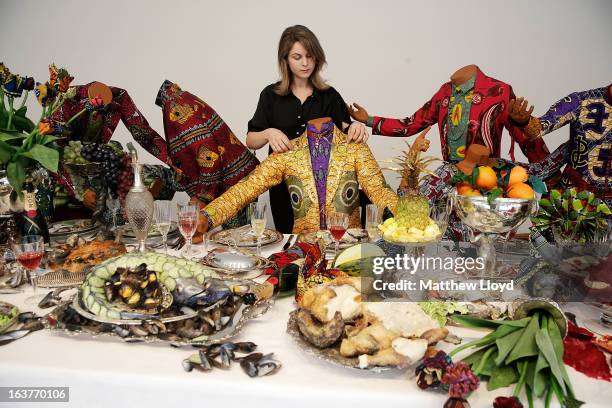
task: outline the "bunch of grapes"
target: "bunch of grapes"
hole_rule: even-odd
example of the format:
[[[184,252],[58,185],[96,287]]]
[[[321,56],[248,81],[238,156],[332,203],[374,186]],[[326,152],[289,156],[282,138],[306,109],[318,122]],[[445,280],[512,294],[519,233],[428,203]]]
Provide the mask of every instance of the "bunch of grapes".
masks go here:
[[[122,207],[125,208],[125,198],[133,184],[134,177],[133,173],[133,169],[131,165],[131,159],[129,154],[124,154],[121,160],[122,162],[122,169],[118,179],[118,194]]]
[[[117,199],[119,191],[119,181],[121,173],[123,169],[123,164],[122,159],[123,153],[117,151],[108,145],[95,143],[91,143],[82,147],[81,152],[84,159],[90,162],[94,162],[101,163],[103,171],[101,176],[104,177],[110,190],[112,197]]]
[[[68,145],[64,148],[64,152],[63,156],[65,161],[69,163],[82,164],[88,163],[87,161],[82,155],[82,150],[83,146],[80,141],[72,141],[72,140],[68,142]]]

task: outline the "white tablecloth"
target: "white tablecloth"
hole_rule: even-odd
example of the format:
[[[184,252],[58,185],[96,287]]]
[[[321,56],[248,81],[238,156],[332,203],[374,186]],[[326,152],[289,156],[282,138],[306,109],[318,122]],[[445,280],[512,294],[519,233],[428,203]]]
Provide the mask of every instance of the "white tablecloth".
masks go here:
[[[293,298],[279,299],[273,309],[263,316],[247,324],[236,340],[255,342],[262,353],[273,352],[283,365],[276,375],[252,379],[245,374],[236,363],[227,371],[216,369],[208,373],[195,371],[188,373],[183,370],[180,362],[196,350],[191,348],[174,348],[163,344],[125,343],[115,338],[70,336],[47,330],[40,331],[0,348],[0,386],[70,386],[70,403],[55,403],[49,406],[90,407],[181,407],[185,406],[254,408],[259,407],[321,408],[334,407],[370,407],[391,408],[442,407],[446,399],[445,395],[418,389],[411,371],[390,371],[379,374],[334,366],[302,352],[285,332],[288,314],[294,307]],[[588,378],[568,367],[569,374],[579,398],[587,401],[586,407],[610,407],[612,403],[612,384]],[[512,394],[510,389],[488,392],[483,384],[469,399],[472,408],[491,407],[495,396]],[[12,295],[0,295],[0,299],[14,304],[22,310],[32,310],[23,303],[29,292]],[[452,328],[452,332],[474,338],[483,335],[464,329]],[[0,402],[0,407],[16,406],[21,407],[42,405],[24,403],[12,404]],[[280,250],[282,243],[264,249],[264,255]]]

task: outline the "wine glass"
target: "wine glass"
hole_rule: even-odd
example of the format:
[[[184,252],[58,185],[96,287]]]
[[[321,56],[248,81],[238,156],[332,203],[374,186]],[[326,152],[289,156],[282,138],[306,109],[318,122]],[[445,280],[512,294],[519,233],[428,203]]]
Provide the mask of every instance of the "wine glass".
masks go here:
[[[266,220],[265,216],[266,210],[266,203],[261,203],[255,202],[250,204],[250,213],[251,227],[253,232],[257,239],[257,256],[261,256],[261,238],[265,230],[266,224]]]
[[[197,253],[197,251],[192,251],[192,238],[196,230],[198,220],[199,206],[195,204],[178,205],[178,224],[179,230],[187,242],[183,251],[183,257],[189,258]]]
[[[370,241],[375,241],[379,235],[378,230],[378,226],[381,222],[382,218],[382,214],[379,207],[375,204],[368,204],[366,207],[366,228]]]
[[[157,228],[159,232],[162,236],[164,247],[164,252],[167,256],[167,238],[171,225],[172,206],[172,202],[167,200],[157,200],[154,204],[154,220],[156,224]]]
[[[448,200],[441,200],[436,202],[430,206],[430,218],[438,225],[441,235],[440,239],[437,240],[436,247],[436,253],[439,253],[440,242],[443,238],[448,228],[450,212],[453,211]]]
[[[107,198],[106,203],[107,207],[110,212],[112,219],[112,231],[115,231],[117,227],[117,217],[118,213],[121,208],[120,202],[119,198],[113,198],[110,194]]]
[[[348,227],[348,216],[346,213],[335,212],[328,214],[327,221],[327,225],[329,230],[331,234],[334,239],[335,243],[334,259],[336,258],[338,251],[339,247],[339,243],[346,231]]]
[[[38,274],[35,272],[39,266],[44,255],[44,241],[42,236],[36,235],[27,235],[18,239],[13,242],[13,250],[20,265],[24,267],[28,272],[33,289],[34,294],[25,300],[27,304],[36,305],[43,297],[37,294],[37,288]]]

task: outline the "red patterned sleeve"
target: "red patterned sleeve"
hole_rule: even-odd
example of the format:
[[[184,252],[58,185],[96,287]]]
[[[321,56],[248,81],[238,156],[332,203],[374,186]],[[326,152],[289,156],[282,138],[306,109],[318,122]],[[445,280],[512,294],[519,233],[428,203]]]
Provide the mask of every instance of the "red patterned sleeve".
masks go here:
[[[373,117],[371,125],[373,134],[388,136],[411,136],[438,122],[438,115],[443,88],[439,88],[441,89],[427,102],[411,116],[401,119],[384,118],[377,116]]]
[[[165,139],[160,136],[157,132],[150,127],[147,121],[135,105],[129,94],[125,90],[121,90],[115,100],[119,103],[120,107],[121,119],[126,127],[130,132],[137,143],[150,153],[158,158],[165,163],[169,163],[168,157],[167,144]]]

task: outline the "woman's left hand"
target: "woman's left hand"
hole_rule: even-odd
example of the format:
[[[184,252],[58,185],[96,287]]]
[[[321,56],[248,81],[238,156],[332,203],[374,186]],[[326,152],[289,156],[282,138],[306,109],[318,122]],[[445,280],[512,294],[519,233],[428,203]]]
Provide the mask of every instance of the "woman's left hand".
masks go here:
[[[365,127],[363,123],[357,122],[353,122],[350,126],[347,133],[348,137],[347,140],[350,144],[351,142],[360,143],[364,143],[368,140],[369,136],[368,132],[367,132]]]

